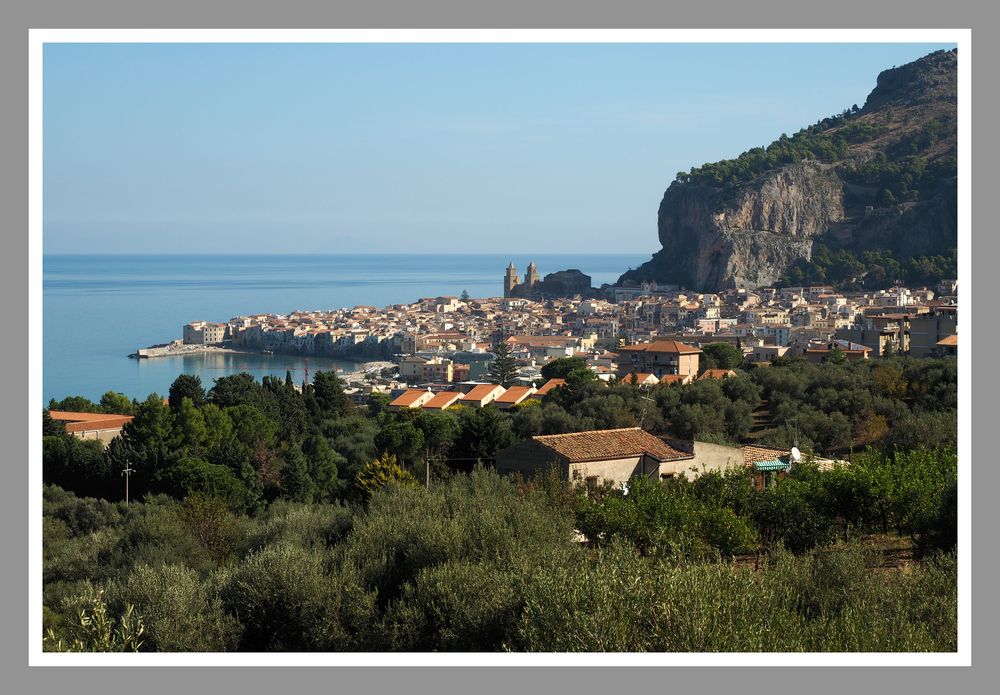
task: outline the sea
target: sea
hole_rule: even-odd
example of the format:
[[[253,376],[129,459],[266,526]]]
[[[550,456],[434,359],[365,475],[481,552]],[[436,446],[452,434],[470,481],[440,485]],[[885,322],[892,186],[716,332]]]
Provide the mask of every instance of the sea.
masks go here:
[[[459,295],[466,290],[472,298],[502,296],[502,282],[507,263],[513,261],[523,279],[528,263],[535,260],[541,275],[574,267],[591,276],[595,286],[614,282],[623,272],[649,259],[644,254],[578,254],[326,255],[45,255],[43,259],[43,402],[78,395],[97,401],[108,390],[142,400],[152,393],[165,395],[174,379],[182,373],[198,375],[207,389],[221,376],[246,371],[258,378],[269,374],[284,377],[288,370],[300,381],[305,369],[354,371],[358,364],[329,358],[249,354],[208,354],[135,360],[127,356],[140,348],[181,338],[183,324],[198,320],[223,322],[235,316],[263,312],[282,314],[297,310],[318,310],[365,305],[383,306],[412,302],[421,297]]]

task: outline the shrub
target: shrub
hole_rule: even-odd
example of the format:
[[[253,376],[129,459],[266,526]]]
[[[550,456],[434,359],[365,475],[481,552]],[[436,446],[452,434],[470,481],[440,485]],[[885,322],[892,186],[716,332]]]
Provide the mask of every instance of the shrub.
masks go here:
[[[130,571],[123,581],[112,583],[107,592],[109,605],[118,606],[134,605],[143,616],[146,629],[143,650],[172,652],[181,651],[228,651],[236,646],[239,636],[239,623],[224,613],[219,599],[212,596],[208,584],[200,579],[193,570],[179,565],[165,565],[158,568],[141,565]]]

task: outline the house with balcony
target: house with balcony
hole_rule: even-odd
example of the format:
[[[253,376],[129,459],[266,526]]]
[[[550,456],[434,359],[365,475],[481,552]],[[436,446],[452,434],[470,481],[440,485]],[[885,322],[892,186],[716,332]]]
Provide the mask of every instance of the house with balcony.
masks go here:
[[[628,345],[618,348],[618,378],[622,379],[634,372],[651,374],[659,379],[667,375],[697,375],[699,366],[699,357],[702,352],[699,348],[673,340],[657,340],[649,343]]]

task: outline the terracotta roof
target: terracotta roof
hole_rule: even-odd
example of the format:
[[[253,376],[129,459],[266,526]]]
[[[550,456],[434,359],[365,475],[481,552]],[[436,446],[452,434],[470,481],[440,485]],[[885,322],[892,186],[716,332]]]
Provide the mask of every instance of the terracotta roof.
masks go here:
[[[626,346],[619,348],[619,351],[624,350],[655,352],[674,354],[694,354],[701,353],[701,350],[690,345],[673,340],[658,340],[653,342]]]
[[[691,375],[682,375],[666,374],[659,378],[659,384],[673,384],[678,383],[683,384],[687,382],[691,379]]]
[[[654,383],[659,383],[659,380],[651,373],[631,373],[622,379],[625,383],[636,384],[644,384],[651,376],[654,380]]]
[[[780,460],[784,457],[789,456],[789,452],[783,449],[753,446],[743,446],[742,449],[744,464],[751,465],[759,462],[766,461]]]
[[[936,343],[936,345],[941,346],[958,346],[958,338],[957,334],[953,334],[946,337]]]
[[[714,378],[715,379],[723,379],[730,376],[735,375],[735,371],[731,369],[707,369],[697,378],[702,379]]]
[[[477,402],[481,401],[490,395],[497,389],[503,389],[499,384],[482,384],[475,387],[462,397],[461,401],[473,401]]]
[[[573,462],[591,461],[624,458],[645,454],[660,461],[674,460],[692,458],[690,454],[679,451],[671,447],[657,437],[639,428],[628,428],[532,437],[532,440],[549,448]]]
[[[93,413],[69,411],[57,411],[53,410],[48,412],[53,420],[72,422],[88,422],[112,419],[130,418],[132,417],[121,414]]]
[[[414,404],[422,397],[426,396],[429,392],[421,389],[409,389],[392,401],[389,405],[395,407],[414,407]]]
[[[66,432],[87,432],[87,431],[120,429],[130,422],[134,416],[116,415],[112,415],[104,418],[81,421],[68,422],[65,426]]]
[[[440,392],[420,407],[428,409],[443,409],[453,404],[464,395],[460,392]]]
[[[549,380],[538,389],[534,395],[543,396],[545,395],[555,388],[565,385],[565,379],[557,378],[549,379]]]
[[[526,398],[534,393],[533,387],[519,386],[512,386],[496,399],[496,403],[507,404],[515,404]]]

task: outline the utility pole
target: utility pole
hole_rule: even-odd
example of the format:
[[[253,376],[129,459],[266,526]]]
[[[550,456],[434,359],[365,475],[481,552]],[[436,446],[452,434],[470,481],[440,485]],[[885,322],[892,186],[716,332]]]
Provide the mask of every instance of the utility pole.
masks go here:
[[[125,477],[125,505],[128,506],[129,494],[129,478],[130,474],[135,471],[130,466],[129,462],[126,462],[126,465],[121,474]]]

